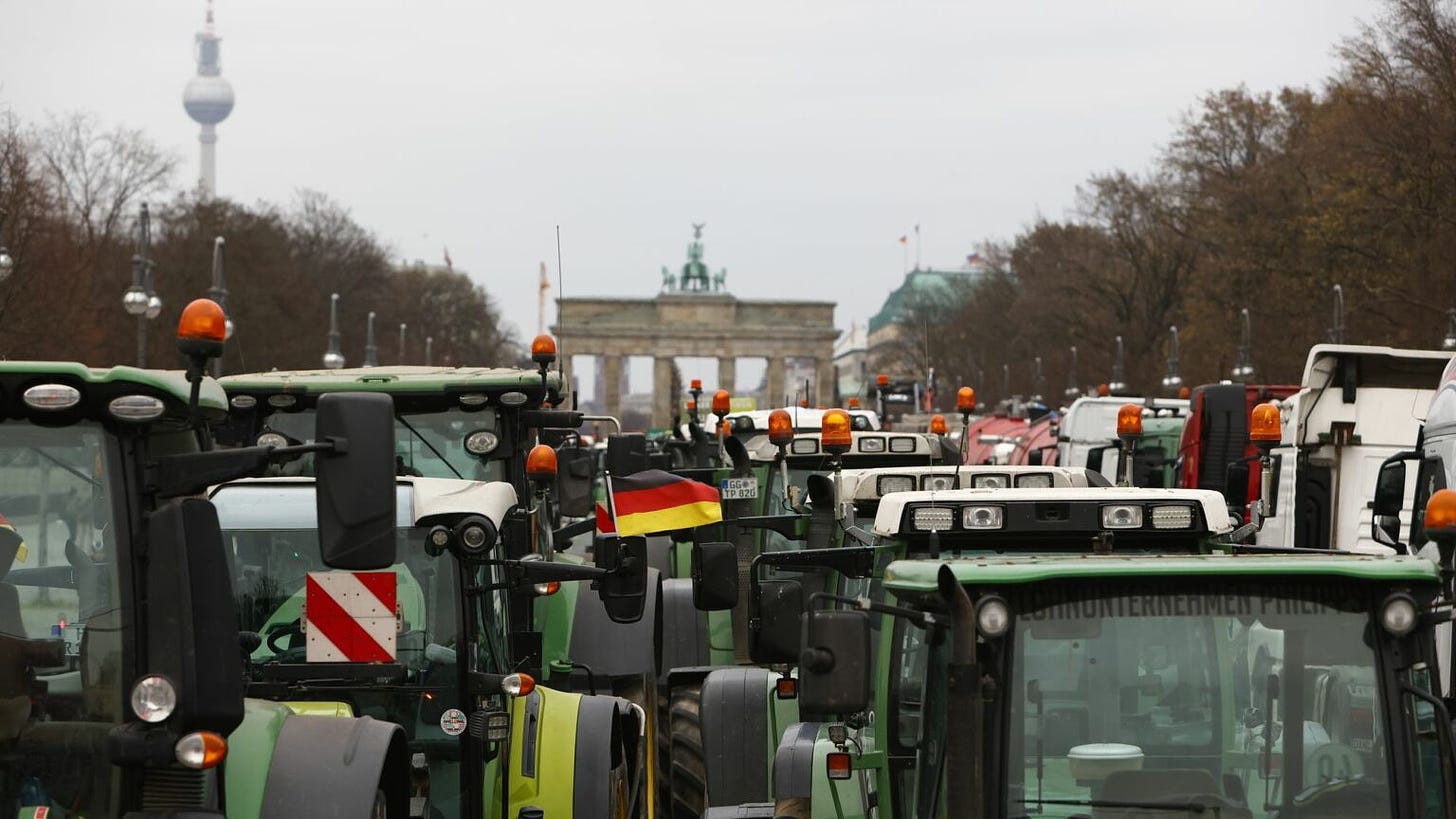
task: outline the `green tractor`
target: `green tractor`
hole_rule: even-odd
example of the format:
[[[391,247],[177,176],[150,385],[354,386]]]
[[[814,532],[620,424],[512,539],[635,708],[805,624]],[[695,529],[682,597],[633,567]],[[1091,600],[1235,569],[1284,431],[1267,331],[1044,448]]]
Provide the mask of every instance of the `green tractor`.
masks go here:
[[[184,312],[181,344],[190,361],[188,373],[119,367],[98,370],[67,362],[0,362],[0,387],[8,422],[0,427],[0,565],[0,630],[7,653],[0,710],[0,814],[23,817],[166,817],[309,815],[327,806],[332,816],[406,816],[404,745],[398,727],[367,719],[338,720],[329,727],[266,702],[244,701],[241,633],[233,610],[228,565],[215,508],[199,495],[214,481],[261,473],[279,453],[266,447],[211,451],[204,423],[222,418],[227,403],[218,384],[203,374],[206,360],[221,350],[223,315],[215,305],[194,303]],[[391,479],[387,403],[342,399],[321,406],[315,446],[328,499],[317,511],[319,533],[331,544],[370,544],[388,524],[373,509]],[[323,552],[329,565],[367,566],[368,553],[334,549]],[[300,755],[315,755],[324,763],[309,777],[286,762]],[[239,729],[261,718],[277,729],[263,734]]]
[[[236,483],[216,490],[239,567],[240,617],[265,638],[252,654],[252,688],[270,698],[315,709],[375,714],[404,726],[411,757],[413,813],[419,816],[515,815],[523,807],[590,815],[646,814],[652,790],[644,745],[651,674],[655,670],[657,573],[647,567],[642,539],[601,539],[584,555],[552,527],[591,508],[591,452],[561,434],[582,424],[581,413],[542,407],[559,400],[560,375],[543,369],[390,367],[238,375],[223,379],[232,411],[219,437],[230,442],[301,440],[317,401],[344,392],[386,394],[394,400],[397,559],[391,566],[398,590],[400,651],[390,677],[367,667],[350,679],[331,680],[338,663],[297,663],[304,642],[298,609],[311,557],[291,547],[311,523],[306,514],[262,518],[252,510],[268,506],[306,511],[312,465],[306,457],[282,465],[269,481]],[[517,671],[542,684],[530,694],[520,693]],[[476,729],[476,714],[497,727],[489,738]],[[510,739],[498,738],[506,723],[495,713],[509,712]],[[598,594],[585,594],[573,579],[591,581]],[[465,535],[484,520],[489,537]],[[535,442],[553,437],[565,439],[557,448]],[[619,694],[628,701],[580,694]]]

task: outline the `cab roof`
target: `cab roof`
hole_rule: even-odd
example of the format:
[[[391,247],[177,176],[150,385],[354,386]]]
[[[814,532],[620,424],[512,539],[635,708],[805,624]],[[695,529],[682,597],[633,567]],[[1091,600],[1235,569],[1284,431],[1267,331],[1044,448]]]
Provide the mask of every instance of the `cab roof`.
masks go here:
[[[1247,554],[1101,555],[1068,555],[990,556],[941,560],[896,560],[885,569],[885,588],[898,593],[936,593],[940,565],[949,566],[961,584],[1025,584],[1057,579],[1216,576],[1288,577],[1306,579],[1316,576],[1391,582],[1439,582],[1439,571],[1433,562],[1416,556],[1375,556],[1331,551],[1326,554],[1296,555]]]
[[[922,457],[928,466],[932,458],[943,456],[938,436],[926,433],[875,431],[851,431],[851,448],[844,456],[851,459],[855,456],[881,456]],[[788,457],[822,455],[819,431],[798,432],[788,447]],[[744,443],[751,459],[755,461],[773,461],[778,451],[766,434],[753,436]]]
[[[439,367],[413,365],[261,372],[224,376],[219,380],[226,392],[286,392],[297,393],[353,391],[412,392],[432,392],[477,390],[493,392],[539,388],[542,382],[540,372],[531,369],[500,367]],[[560,370],[549,370],[546,383],[559,391],[563,383]]]
[[[108,393],[122,394],[127,385],[134,385],[153,393],[162,393],[159,397],[185,405],[190,399],[191,384],[182,370],[145,369],[128,366],[117,366],[109,368],[95,368],[76,362],[22,361],[2,361],[0,365],[0,376],[16,377],[27,383],[40,384],[52,380],[77,386],[83,390],[83,400],[86,385],[106,385]],[[214,414],[226,411],[226,397],[218,382],[210,377],[203,377],[199,394],[199,406],[205,413]]]
[[[1041,484],[1038,488],[1110,486],[1102,474],[1083,468],[1044,466],[947,465],[933,466],[921,466],[844,469],[841,474],[842,497],[855,502],[874,502],[893,492],[904,492],[903,486],[908,482],[918,490],[927,490],[933,487],[938,491],[965,488],[1004,488],[1027,484]]]
[[[273,529],[317,529],[315,480],[311,478],[286,477],[240,479],[211,487],[208,495],[218,509],[222,528],[229,530]],[[401,476],[396,479],[396,527],[419,525],[439,516],[477,513],[491,506],[492,501],[504,500],[507,506],[515,505],[517,496],[510,482],[496,481],[485,482],[453,479]],[[265,492],[269,495],[266,504],[251,498],[228,503],[228,496],[251,492]]]
[[[875,518],[874,531],[876,535],[889,537],[915,532],[908,525],[907,511],[913,507],[934,506],[957,508],[972,506],[1024,504],[1055,504],[1066,507],[1091,507],[1140,505],[1144,507],[1143,524],[1137,531],[1151,532],[1151,513],[1146,507],[1161,505],[1192,505],[1201,509],[1204,528],[1198,529],[1198,519],[1194,520],[1192,529],[1162,530],[1171,535],[1196,531],[1211,535],[1231,532],[1234,526],[1221,493],[1214,490],[1125,487],[1089,487],[1082,488],[1020,489],[966,489],[942,491],[899,492],[882,496]],[[1071,519],[1060,515],[1057,522]]]

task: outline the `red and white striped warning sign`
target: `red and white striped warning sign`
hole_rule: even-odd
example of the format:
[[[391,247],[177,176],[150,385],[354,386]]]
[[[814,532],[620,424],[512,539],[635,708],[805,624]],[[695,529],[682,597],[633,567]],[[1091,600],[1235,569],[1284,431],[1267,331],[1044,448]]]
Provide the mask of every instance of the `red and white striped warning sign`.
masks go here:
[[[396,575],[393,571],[365,572],[332,571],[328,572],[310,572],[307,577],[305,608],[306,657],[307,662],[388,662],[395,659],[398,622],[396,611]]]

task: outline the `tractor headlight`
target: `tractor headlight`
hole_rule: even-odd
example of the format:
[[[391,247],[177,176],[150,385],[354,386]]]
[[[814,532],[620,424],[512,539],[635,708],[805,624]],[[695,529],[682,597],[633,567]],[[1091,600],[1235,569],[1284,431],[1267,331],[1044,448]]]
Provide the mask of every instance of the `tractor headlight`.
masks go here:
[[[1409,595],[1403,592],[1398,592],[1388,596],[1382,605],[1380,615],[1381,625],[1388,632],[1396,636],[1403,636],[1409,633],[1415,628],[1418,618],[1418,613],[1414,599]]]
[[[499,444],[499,437],[491,430],[478,430],[467,435],[464,441],[464,448],[471,454],[477,456],[484,456],[494,451]]]
[[[915,491],[915,481],[913,476],[905,475],[884,475],[877,478],[877,494],[881,496],[897,492]]]
[[[1007,475],[1001,474],[991,474],[987,475],[978,475],[973,477],[972,486],[977,489],[993,489],[1006,488],[1009,484]]]
[[[1037,473],[1017,476],[1016,483],[1017,488],[1040,489],[1051,488],[1053,485],[1053,480],[1051,474]]]
[[[137,681],[130,694],[130,703],[133,711],[141,721],[149,723],[160,723],[169,718],[174,712],[177,705],[177,695],[173,684],[167,679],[159,675],[148,675]]]
[[[1127,528],[1141,528],[1143,521],[1143,508],[1138,505],[1103,505],[1101,509],[1101,518],[1103,526],[1110,529]]]
[[[976,622],[977,630],[986,638],[997,638],[1005,634],[1010,624],[1010,615],[1009,608],[1005,600],[995,595],[989,595],[981,598],[976,607]]]
[[[941,507],[923,507],[915,508],[912,512],[912,525],[915,530],[922,531],[943,531],[951,529],[954,524],[955,511],[953,507],[939,506]]]
[[[962,526],[967,529],[978,530],[989,530],[1000,529],[1003,524],[1003,508],[999,506],[967,506],[962,509]]]
[[[495,525],[487,518],[480,516],[471,516],[461,521],[453,530],[462,551],[471,555],[478,555],[490,549],[495,543],[497,532]]]
[[[1152,507],[1150,513],[1151,522],[1154,529],[1191,529],[1194,523],[1193,507],[1184,505],[1161,505]]]

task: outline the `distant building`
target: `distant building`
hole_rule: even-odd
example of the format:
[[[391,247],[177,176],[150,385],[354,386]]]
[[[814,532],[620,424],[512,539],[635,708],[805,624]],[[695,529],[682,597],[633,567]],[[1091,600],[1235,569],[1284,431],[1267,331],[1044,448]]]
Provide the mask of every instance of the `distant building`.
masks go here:
[[[837,378],[837,406],[844,406],[850,396],[866,397],[874,375],[869,369],[868,344],[868,330],[865,324],[853,321],[849,330],[841,335],[836,343],[834,351],[834,362]]]
[[[893,376],[903,367],[897,343],[903,323],[917,304],[927,301],[944,301],[970,293],[991,270],[978,253],[967,256],[966,264],[957,270],[913,269],[907,273],[900,286],[890,293],[878,312],[869,320],[864,346],[864,355],[869,370],[884,370]],[[901,375],[917,375],[906,373],[897,373]]]

